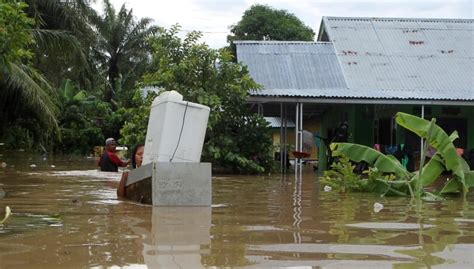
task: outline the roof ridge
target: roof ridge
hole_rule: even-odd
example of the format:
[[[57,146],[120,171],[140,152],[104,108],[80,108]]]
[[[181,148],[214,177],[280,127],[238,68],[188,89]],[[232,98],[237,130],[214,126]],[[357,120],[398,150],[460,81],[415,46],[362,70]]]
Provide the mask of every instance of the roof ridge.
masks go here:
[[[460,18],[407,18],[385,17],[349,17],[327,16],[323,16],[323,20],[338,20],[361,21],[370,21],[374,20],[381,21],[389,21],[412,22],[442,22],[463,23],[474,23],[474,19]]]
[[[312,44],[325,44],[332,45],[332,42],[324,41],[289,41],[269,40],[263,41],[261,40],[237,40],[232,42],[235,44],[282,44],[299,44],[303,45]]]

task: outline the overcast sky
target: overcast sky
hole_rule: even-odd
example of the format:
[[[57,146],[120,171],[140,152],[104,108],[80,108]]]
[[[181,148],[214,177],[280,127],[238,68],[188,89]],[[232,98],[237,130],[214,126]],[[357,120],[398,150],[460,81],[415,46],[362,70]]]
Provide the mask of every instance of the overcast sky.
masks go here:
[[[277,9],[284,9],[294,14],[317,33],[322,16],[382,17],[425,18],[473,18],[474,8],[474,0],[448,0],[440,1],[418,0],[401,0],[397,1],[377,0],[367,0],[363,1],[351,0],[264,0],[258,1],[246,0],[123,0],[110,0],[117,10],[125,3],[127,8],[133,8],[133,12],[136,17],[151,17],[157,25],[167,28],[176,23],[181,24],[183,36],[187,31],[196,30],[203,32],[203,41],[213,48],[219,48],[227,45],[226,38],[229,33],[229,26],[238,22],[241,18],[244,11],[254,4],[266,4]],[[93,7],[102,11],[102,0],[97,0]]]

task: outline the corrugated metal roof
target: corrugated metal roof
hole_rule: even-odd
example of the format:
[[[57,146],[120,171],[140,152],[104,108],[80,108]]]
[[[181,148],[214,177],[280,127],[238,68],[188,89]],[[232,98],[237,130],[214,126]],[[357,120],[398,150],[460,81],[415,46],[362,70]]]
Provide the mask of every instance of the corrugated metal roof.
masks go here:
[[[275,128],[279,128],[283,125],[282,120],[280,117],[264,117],[264,118],[268,123],[269,121],[270,127]],[[287,119],[287,128],[293,128],[295,127],[295,123],[290,119]]]
[[[290,96],[323,97],[333,97],[348,96],[348,90],[332,44],[327,42],[271,41],[236,41],[238,60],[247,65],[251,76],[255,81],[263,86],[263,90],[251,94],[253,95]]]
[[[423,19],[323,17],[322,30],[333,43],[348,86],[354,97],[373,98],[409,99],[430,100],[474,100],[474,20],[466,19]]]

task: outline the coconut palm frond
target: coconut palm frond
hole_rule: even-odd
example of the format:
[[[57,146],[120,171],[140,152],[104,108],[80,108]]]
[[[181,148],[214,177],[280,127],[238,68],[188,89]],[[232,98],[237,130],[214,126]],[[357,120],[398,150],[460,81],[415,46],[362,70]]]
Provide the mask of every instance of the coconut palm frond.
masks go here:
[[[35,39],[36,49],[36,67],[44,73],[51,81],[54,85],[59,86],[60,80],[56,80],[55,73],[60,73],[66,75],[67,70],[72,70],[74,69],[77,75],[85,79],[93,76],[91,72],[91,65],[88,57],[87,48],[83,46],[76,36],[72,32],[60,30],[34,29],[33,28],[32,33]]]
[[[147,42],[142,42],[149,37],[158,32],[159,27],[155,26],[149,26],[152,20],[146,18],[139,21],[125,37],[124,44],[122,50],[124,51],[128,51],[134,48],[138,47],[142,49],[146,49]]]
[[[31,32],[34,38],[36,46],[37,46],[39,51],[55,53],[53,52],[60,50],[64,54],[71,56],[79,56],[82,62],[87,62],[87,58],[78,39],[73,35],[69,32],[60,30],[34,29]]]
[[[34,64],[35,68],[41,71],[54,85],[59,86],[61,80],[53,75],[58,73],[63,76],[70,76],[67,71],[71,69],[75,70],[74,76],[83,81],[91,79],[93,75],[91,72],[91,64],[89,58],[90,48],[95,39],[95,34],[92,25],[87,22],[90,16],[97,13],[89,5],[90,0],[78,0],[65,2],[46,0],[25,0],[29,5],[27,12],[37,22],[35,28],[30,30],[35,40],[35,45],[32,49],[36,55]]]
[[[56,119],[57,107],[56,105],[52,100],[50,96],[53,92],[52,88],[42,76],[26,65],[19,65],[12,63],[10,65],[10,72],[6,76],[5,82],[7,87],[3,90],[10,91],[13,95],[13,91],[18,91],[27,106],[30,106],[33,112],[37,115],[39,119],[47,125],[56,129],[58,128],[57,117]]]
[[[127,81],[122,78],[129,78],[128,70],[136,70],[137,65],[143,65],[149,58],[148,42],[147,41],[148,37],[157,32],[159,28],[151,25],[153,19],[147,18],[137,20],[133,15],[132,9],[128,9],[123,5],[117,10],[112,6],[109,0],[104,0],[103,7],[103,15],[91,14],[90,21],[97,30],[97,41],[93,53],[97,55],[98,65],[101,69],[106,70],[108,80],[110,87],[106,100],[110,102],[114,98],[115,94],[120,92]]]

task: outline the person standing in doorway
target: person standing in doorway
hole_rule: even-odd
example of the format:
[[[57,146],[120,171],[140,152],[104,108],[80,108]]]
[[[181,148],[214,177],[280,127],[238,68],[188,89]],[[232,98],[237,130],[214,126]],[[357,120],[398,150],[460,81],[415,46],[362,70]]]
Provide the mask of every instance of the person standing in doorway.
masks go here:
[[[102,171],[111,172],[118,172],[118,167],[123,167],[127,166],[130,162],[130,160],[124,161],[122,161],[116,154],[117,141],[113,138],[107,138],[106,141],[105,150],[101,157],[99,161],[100,170]]]

